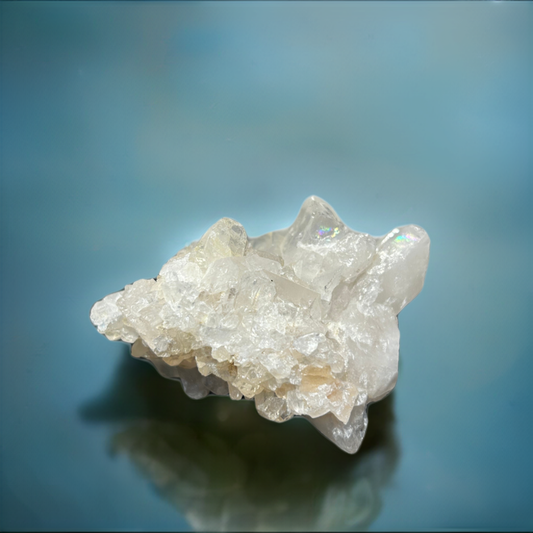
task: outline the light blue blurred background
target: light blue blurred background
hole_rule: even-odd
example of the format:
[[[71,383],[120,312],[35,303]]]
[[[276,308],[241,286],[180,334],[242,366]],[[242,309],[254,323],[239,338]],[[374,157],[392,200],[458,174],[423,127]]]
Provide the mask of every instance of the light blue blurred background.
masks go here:
[[[126,455],[110,455],[109,442],[124,421],[90,421],[85,408],[106,394],[124,364],[123,347],[98,335],[88,320],[93,302],[137,279],[154,277],[167,259],[224,215],[240,221],[252,236],[290,225],[307,195],[324,197],[351,228],[378,236],[401,224],[415,223],[425,228],[433,242],[424,291],[401,313],[401,371],[394,399],[394,429],[400,454],[390,478],[379,486],[379,509],[368,526],[370,530],[464,528],[532,530],[533,525],[532,390],[532,292],[533,4],[514,2],[201,2],[169,3],[2,2],[1,12],[1,311],[0,526],[2,530],[192,529],[196,525],[159,493]],[[330,445],[320,457],[327,470]],[[218,399],[199,404],[207,413]]]

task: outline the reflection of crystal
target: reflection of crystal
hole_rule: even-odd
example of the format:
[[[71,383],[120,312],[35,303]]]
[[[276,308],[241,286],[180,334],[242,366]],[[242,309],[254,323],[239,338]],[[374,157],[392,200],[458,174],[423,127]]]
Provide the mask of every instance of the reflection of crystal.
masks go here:
[[[193,398],[201,398],[210,393],[254,400],[259,414],[271,420],[284,423],[295,415],[303,416],[346,452],[355,453],[361,444],[367,426],[366,405],[382,398],[392,390],[397,378],[399,337],[396,314],[422,289],[429,255],[429,238],[422,228],[412,225],[394,229],[384,237],[377,238],[350,230],[325,201],[311,196],[305,202],[294,224],[289,228],[250,239],[240,224],[226,217],[213,225],[200,240],[186,247],[164,265],[157,279],[140,280],[96,303],[91,311],[91,320],[108,339],[133,343],[132,356],[150,361],[162,375],[182,381],[186,393]]]
[[[195,530],[221,531],[316,530],[364,529],[376,518],[381,506],[380,491],[390,478],[396,466],[398,451],[393,425],[393,394],[371,407],[369,415],[371,422],[367,436],[357,456],[348,455],[332,447],[301,419],[285,426],[271,424],[257,416],[251,402],[232,402],[227,398],[211,398],[205,402],[195,402],[186,397],[175,382],[158,380],[156,375],[149,367],[124,357],[112,388],[100,399],[83,408],[83,417],[87,420],[123,421],[126,425],[113,437],[113,449],[120,453],[126,453],[141,472],[154,484],[161,495],[181,512]]]

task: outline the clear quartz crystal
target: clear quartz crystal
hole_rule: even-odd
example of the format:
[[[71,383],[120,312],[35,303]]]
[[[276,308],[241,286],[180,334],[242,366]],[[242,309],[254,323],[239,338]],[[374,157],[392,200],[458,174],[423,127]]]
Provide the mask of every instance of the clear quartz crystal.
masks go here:
[[[361,444],[367,425],[366,406],[386,396],[394,388],[398,372],[399,338],[397,315],[422,289],[429,257],[430,239],[423,229],[414,225],[401,226],[382,238],[356,232],[347,227],[328,203],[313,195],[305,201],[292,227],[249,239],[242,225],[229,218],[220,219],[197,241],[181,250],[164,265],[156,279],[141,279],[96,303],[91,310],[91,322],[109,339],[132,343],[132,356],[150,361],[164,377],[181,380],[186,393],[195,400],[209,394],[228,395],[233,399],[254,399],[258,412],[271,421],[284,422],[296,415],[305,417],[323,434],[348,453],[355,453]]]

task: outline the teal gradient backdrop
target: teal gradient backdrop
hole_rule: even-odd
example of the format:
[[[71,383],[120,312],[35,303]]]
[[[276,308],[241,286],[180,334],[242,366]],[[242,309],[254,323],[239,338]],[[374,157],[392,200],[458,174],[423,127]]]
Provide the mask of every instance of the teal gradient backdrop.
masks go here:
[[[226,527],[250,527],[281,509],[273,528],[411,530],[465,528],[530,530],[533,526],[532,392],[532,286],[533,4],[516,2],[118,2],[1,2],[1,186],[0,523],[1,530],[190,530],[224,525],[221,499],[250,502],[247,512]],[[188,402],[177,386],[124,354],[125,347],[99,336],[88,319],[93,302],[137,279],[154,277],[167,259],[224,215],[240,221],[252,237],[291,224],[303,200],[312,194],[326,199],[351,228],[377,235],[409,222],[425,227],[433,242],[424,291],[400,315],[401,343],[399,380],[393,398],[371,408],[369,442],[361,457],[347,457],[296,420],[280,426],[259,419],[245,405],[214,398]]]

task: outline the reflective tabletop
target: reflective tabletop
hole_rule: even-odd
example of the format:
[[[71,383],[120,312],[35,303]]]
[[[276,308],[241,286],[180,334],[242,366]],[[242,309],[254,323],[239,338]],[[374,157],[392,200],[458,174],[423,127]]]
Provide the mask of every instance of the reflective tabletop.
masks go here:
[[[1,43],[0,86],[1,132],[0,257],[2,352],[0,356],[0,530],[109,530],[206,531],[533,529],[533,459],[531,455],[533,396],[531,245],[533,162],[533,4],[514,2],[107,2],[0,2]],[[358,454],[344,454],[302,418],[279,425],[259,417],[252,402],[213,397],[192,401],[177,382],[162,378],[150,365],[130,357],[128,344],[107,341],[92,326],[88,313],[94,302],[140,278],[153,278],[170,257],[222,217],[235,218],[253,236],[289,226],[310,194],[324,198],[351,228],[377,236],[410,222],[425,228],[432,241],[425,287],[400,315],[400,372],[394,392],[369,408],[368,432]]]

